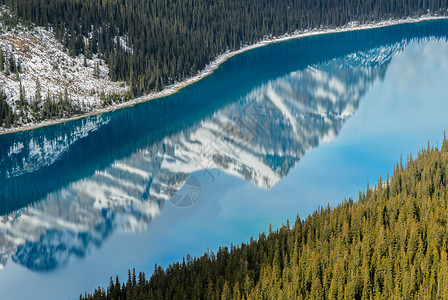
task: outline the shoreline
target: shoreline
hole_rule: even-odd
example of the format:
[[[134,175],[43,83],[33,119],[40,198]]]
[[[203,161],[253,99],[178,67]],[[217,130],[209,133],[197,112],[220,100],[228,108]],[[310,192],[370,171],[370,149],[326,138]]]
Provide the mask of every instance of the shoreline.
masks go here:
[[[169,96],[190,85],[210,75],[222,64],[230,58],[241,53],[275,43],[312,36],[362,30],[373,29],[403,24],[407,24],[435,20],[448,19],[448,16],[433,16],[427,15],[416,18],[411,18],[395,20],[389,20],[373,23],[369,23],[360,25],[356,23],[350,23],[341,27],[329,29],[306,30],[301,32],[297,32],[263,40],[251,45],[245,46],[238,50],[224,53],[218,56],[196,75],[178,83],[168,86],[161,91],[147,94],[120,104],[102,108],[99,108],[85,114],[73,116],[69,118],[45,121],[38,124],[25,125],[21,127],[17,128],[0,129],[0,136],[3,135],[26,131],[59,124],[114,111],[120,109],[134,106],[134,105]]]

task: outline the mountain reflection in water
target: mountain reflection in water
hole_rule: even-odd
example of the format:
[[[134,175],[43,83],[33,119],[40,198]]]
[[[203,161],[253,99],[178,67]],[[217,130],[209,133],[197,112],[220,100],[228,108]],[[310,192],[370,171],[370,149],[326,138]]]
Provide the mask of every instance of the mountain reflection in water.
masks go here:
[[[7,186],[3,201],[7,203],[8,195],[15,199],[23,198],[18,186],[21,177],[25,177],[29,185],[24,195],[29,204],[13,211],[7,204],[3,207],[0,225],[0,267],[3,268],[9,258],[31,270],[50,271],[67,264],[71,256],[83,257],[93,247],[100,247],[103,241],[115,230],[133,232],[145,229],[153,218],[160,214],[165,202],[173,199],[193,172],[214,169],[242,178],[264,189],[271,189],[296,165],[305,152],[317,147],[319,143],[332,140],[339,132],[345,121],[356,112],[360,100],[374,82],[383,78],[393,55],[404,48],[405,43],[401,42],[351,54],[314,65],[267,82],[253,89],[243,97],[221,108],[208,117],[182,130],[168,131],[157,138],[140,137],[138,142],[120,152],[117,159],[107,165],[101,163],[93,164],[94,171],[83,173],[67,183],[51,177],[51,167],[69,168],[69,161],[76,158],[76,150],[68,157],[64,157],[70,148],[86,149],[78,145],[93,135],[102,134],[102,128],[109,126],[110,116],[105,115],[86,118],[62,135],[31,135],[28,140],[13,143],[1,159],[2,175]],[[210,172],[210,180],[215,180],[214,175]],[[68,173],[78,171],[74,170],[65,169]]]

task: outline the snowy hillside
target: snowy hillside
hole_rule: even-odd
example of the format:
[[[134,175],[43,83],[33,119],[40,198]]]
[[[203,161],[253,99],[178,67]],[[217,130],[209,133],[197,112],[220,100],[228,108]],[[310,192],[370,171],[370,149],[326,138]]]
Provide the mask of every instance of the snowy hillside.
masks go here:
[[[71,106],[78,108],[80,112],[89,112],[101,106],[101,92],[105,95],[114,93],[121,94],[127,91],[127,85],[123,82],[112,82],[108,75],[108,66],[94,55],[91,59],[84,59],[84,56],[72,57],[65,52],[63,46],[50,30],[38,27],[26,27],[19,24],[13,28],[3,25],[2,21],[5,17],[6,9],[0,9],[0,48],[3,52],[4,60],[4,69],[0,71],[0,88],[6,96],[6,101],[18,115],[19,111],[17,104],[21,96],[21,85],[25,101],[31,105],[39,93],[42,99],[36,104],[40,110],[47,96],[58,101],[59,97],[65,97],[66,90]],[[26,122],[29,127],[35,121],[29,108],[17,121],[19,126]],[[17,66],[17,73],[13,70]]]

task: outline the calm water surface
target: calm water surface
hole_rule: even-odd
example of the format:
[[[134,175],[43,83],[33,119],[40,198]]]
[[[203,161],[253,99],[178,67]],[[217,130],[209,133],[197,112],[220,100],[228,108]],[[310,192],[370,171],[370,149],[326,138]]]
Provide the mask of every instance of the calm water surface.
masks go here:
[[[115,112],[27,132],[0,136],[0,299],[76,299],[80,293],[108,284],[109,276],[119,275],[125,281],[129,267],[151,274],[155,263],[164,266],[189,254],[200,255],[208,249],[215,251],[221,246],[244,242],[269,228],[270,223],[274,228],[299,215],[302,219],[320,206],[337,205],[346,197],[355,197],[370,182],[372,186],[378,179],[392,173],[395,162],[417,152],[429,142],[434,145],[441,144],[443,130],[448,128],[448,102],[446,84],[448,77],[448,21],[434,21],[372,30],[317,36],[275,44],[241,54],[228,60],[214,74],[174,95]]]

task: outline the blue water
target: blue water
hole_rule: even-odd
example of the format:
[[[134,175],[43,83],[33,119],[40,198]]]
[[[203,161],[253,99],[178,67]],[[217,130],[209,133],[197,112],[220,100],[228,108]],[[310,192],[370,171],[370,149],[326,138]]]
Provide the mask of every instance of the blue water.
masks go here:
[[[0,268],[0,299],[76,299],[79,294],[108,284],[109,277],[117,275],[126,280],[128,267],[151,274],[155,263],[164,266],[189,254],[200,255],[209,249],[215,251],[221,246],[244,242],[262,232],[300,216],[304,218],[319,206],[336,205],[346,197],[356,197],[359,191],[392,173],[396,162],[426,146],[441,144],[444,129],[448,129],[446,85],[448,77],[448,21],[433,21],[368,30],[316,36],[274,44],[232,57],[211,75],[171,96],[109,113],[30,131],[0,136]]]

